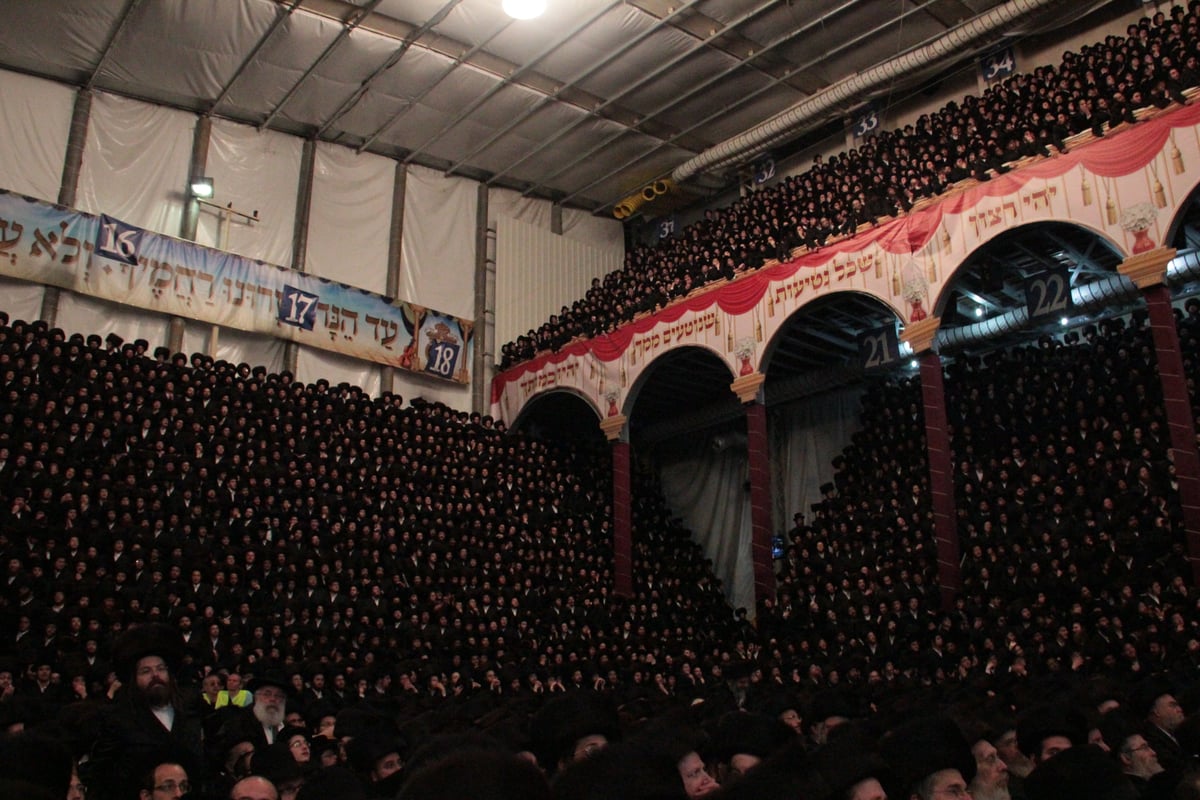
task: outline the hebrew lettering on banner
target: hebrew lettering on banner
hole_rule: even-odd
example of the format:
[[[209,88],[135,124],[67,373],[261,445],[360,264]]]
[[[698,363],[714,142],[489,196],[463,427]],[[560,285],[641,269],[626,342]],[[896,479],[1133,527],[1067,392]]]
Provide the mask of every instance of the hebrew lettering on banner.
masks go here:
[[[144,309],[268,335],[460,383],[468,383],[473,345],[470,322],[362,290],[147,231],[105,215],[98,217],[0,190],[0,274],[58,287]],[[418,329],[424,334],[423,318],[443,327],[431,329],[424,357],[415,359]]]

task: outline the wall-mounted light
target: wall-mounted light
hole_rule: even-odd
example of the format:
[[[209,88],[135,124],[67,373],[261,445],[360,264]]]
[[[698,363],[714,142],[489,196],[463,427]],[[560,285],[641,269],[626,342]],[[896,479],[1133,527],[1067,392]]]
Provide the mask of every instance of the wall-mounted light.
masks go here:
[[[512,18],[520,20],[526,20],[535,18],[541,15],[546,9],[546,0],[503,0],[502,5],[503,10]]]
[[[214,193],[214,183],[212,178],[199,176],[201,177],[193,177],[190,182],[190,191],[195,198],[206,199],[213,197]]]

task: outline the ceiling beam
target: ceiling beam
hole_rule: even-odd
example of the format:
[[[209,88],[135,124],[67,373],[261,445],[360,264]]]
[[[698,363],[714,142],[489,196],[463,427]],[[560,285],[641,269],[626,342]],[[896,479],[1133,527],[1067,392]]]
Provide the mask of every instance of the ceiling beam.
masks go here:
[[[410,163],[413,157],[420,155],[429,147],[503,90],[513,84],[547,57],[585,31],[613,10],[621,6],[625,0],[611,0],[608,4],[598,8],[589,16],[579,22],[528,60],[509,76],[505,77],[488,89],[485,93],[458,112],[456,116],[412,150],[409,157],[403,163]]]
[[[385,61],[360,83],[359,87],[348,97],[328,120],[317,131],[317,138],[323,138],[332,126],[359,103],[376,81],[397,64],[415,43],[441,23],[462,0],[448,0],[438,12],[418,28],[401,40],[399,47],[391,53]]]
[[[265,33],[258,40],[255,45],[246,56],[217,96],[209,105],[209,113],[214,112],[222,102],[226,99],[232,88],[258,56],[261,51],[283,24],[296,10],[303,0],[292,0],[291,4],[285,7],[281,5],[277,10],[276,17]]]
[[[127,28],[130,20],[137,9],[142,4],[143,0],[129,0],[126,5],[111,35],[102,49],[100,58],[83,88],[86,92],[92,90],[111,57],[116,44]]]
[[[343,43],[348,40],[352,32],[363,22],[383,0],[370,0],[367,5],[361,8],[356,7],[342,22],[342,29],[330,44],[317,59],[301,76],[279,102],[259,124],[260,129],[266,128],[298,92],[308,80]]]

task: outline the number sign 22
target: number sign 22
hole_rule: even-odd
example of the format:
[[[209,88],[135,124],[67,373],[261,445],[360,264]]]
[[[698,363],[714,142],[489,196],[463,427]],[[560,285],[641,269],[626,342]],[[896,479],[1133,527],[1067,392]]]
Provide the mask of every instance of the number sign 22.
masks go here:
[[[1025,282],[1026,306],[1030,320],[1067,313],[1072,305],[1070,277],[1066,270],[1056,270],[1041,273],[1028,277]]]

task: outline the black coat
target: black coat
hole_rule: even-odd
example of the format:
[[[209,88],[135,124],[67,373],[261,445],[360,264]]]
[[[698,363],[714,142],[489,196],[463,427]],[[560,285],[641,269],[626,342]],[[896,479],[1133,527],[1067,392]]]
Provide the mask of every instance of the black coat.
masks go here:
[[[189,708],[176,707],[173,727],[169,732],[150,709],[129,691],[125,689],[114,702],[102,711],[99,723],[99,733],[90,758],[85,779],[89,787],[89,796],[101,800],[127,800],[138,795],[140,778],[157,764],[170,761],[181,764],[187,772],[190,782],[198,785],[204,778],[204,744],[200,714]]]

